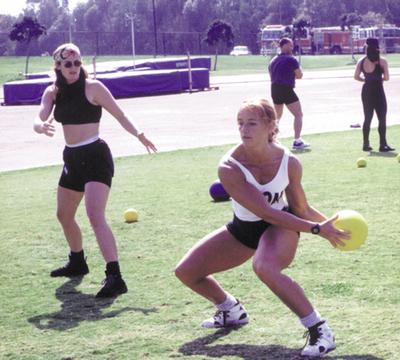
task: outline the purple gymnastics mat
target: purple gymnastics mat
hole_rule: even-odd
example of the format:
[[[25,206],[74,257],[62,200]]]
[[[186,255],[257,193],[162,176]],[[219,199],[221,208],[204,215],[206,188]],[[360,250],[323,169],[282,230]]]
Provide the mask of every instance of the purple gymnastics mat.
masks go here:
[[[155,70],[178,69],[188,68],[188,58],[154,58],[152,59],[139,59],[135,61],[135,68],[132,60],[125,60],[102,62],[97,63],[96,70],[97,75],[101,74],[118,72],[119,71],[146,70]],[[191,57],[191,68],[204,68],[211,70],[211,57]],[[35,79],[52,77],[55,73],[52,71],[27,74],[26,79]],[[93,66],[90,62],[84,65],[89,74],[93,74],[94,72]]]
[[[98,74],[97,79],[103,83],[110,91],[114,97],[119,98],[179,92],[189,90],[189,72],[187,68],[185,69],[146,70],[136,71],[121,71],[110,73]],[[4,96],[4,105],[16,105],[39,104],[43,93],[47,86],[54,82],[54,78],[46,78],[35,79],[19,81],[14,81],[3,84]],[[192,68],[192,90],[200,90],[209,88],[210,84],[209,77],[209,68]]]

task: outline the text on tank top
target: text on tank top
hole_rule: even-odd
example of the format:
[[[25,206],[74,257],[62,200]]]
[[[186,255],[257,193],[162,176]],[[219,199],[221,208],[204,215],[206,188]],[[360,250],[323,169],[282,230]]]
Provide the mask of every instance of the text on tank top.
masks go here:
[[[266,201],[270,204],[272,208],[281,210],[288,205],[285,196],[285,190],[289,184],[288,165],[290,152],[285,149],[279,168],[273,179],[265,184],[261,184],[257,181],[252,173],[242,164],[237,160],[230,156],[227,159],[238,166],[245,176],[247,182],[256,187],[265,197]],[[232,205],[234,213],[240,220],[247,221],[258,221],[262,219],[244,207],[232,198]]]

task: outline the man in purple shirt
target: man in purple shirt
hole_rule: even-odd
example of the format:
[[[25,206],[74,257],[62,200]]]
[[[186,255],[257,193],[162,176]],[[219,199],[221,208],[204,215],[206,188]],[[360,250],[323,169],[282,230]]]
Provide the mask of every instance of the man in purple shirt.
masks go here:
[[[281,120],[284,104],[294,116],[294,140],[292,148],[295,149],[305,149],[311,145],[301,140],[302,120],[303,115],[299,99],[294,91],[295,83],[295,79],[301,79],[303,74],[299,64],[295,57],[292,55],[293,51],[293,43],[291,39],[287,38],[282,38],[279,43],[280,50],[280,54],[274,57],[271,61],[268,67],[271,79],[271,94],[278,120]]]

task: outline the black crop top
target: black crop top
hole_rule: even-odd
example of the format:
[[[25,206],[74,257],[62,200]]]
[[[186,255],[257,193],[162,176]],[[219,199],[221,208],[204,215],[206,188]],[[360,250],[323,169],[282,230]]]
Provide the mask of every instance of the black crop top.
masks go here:
[[[58,91],[55,102],[54,117],[56,121],[61,123],[63,125],[76,124],[99,123],[102,113],[102,107],[90,103],[87,99],[85,93],[85,87],[86,79],[81,76],[79,80],[71,84],[67,84],[63,85],[61,90]]]

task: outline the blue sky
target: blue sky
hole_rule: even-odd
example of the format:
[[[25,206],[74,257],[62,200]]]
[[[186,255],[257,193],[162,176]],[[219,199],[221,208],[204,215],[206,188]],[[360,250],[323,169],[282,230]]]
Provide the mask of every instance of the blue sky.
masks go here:
[[[14,15],[15,16],[19,15],[26,4],[26,0],[0,0],[0,14]],[[69,0],[70,8],[71,9],[72,9],[79,3],[83,2],[87,2],[87,0]]]

